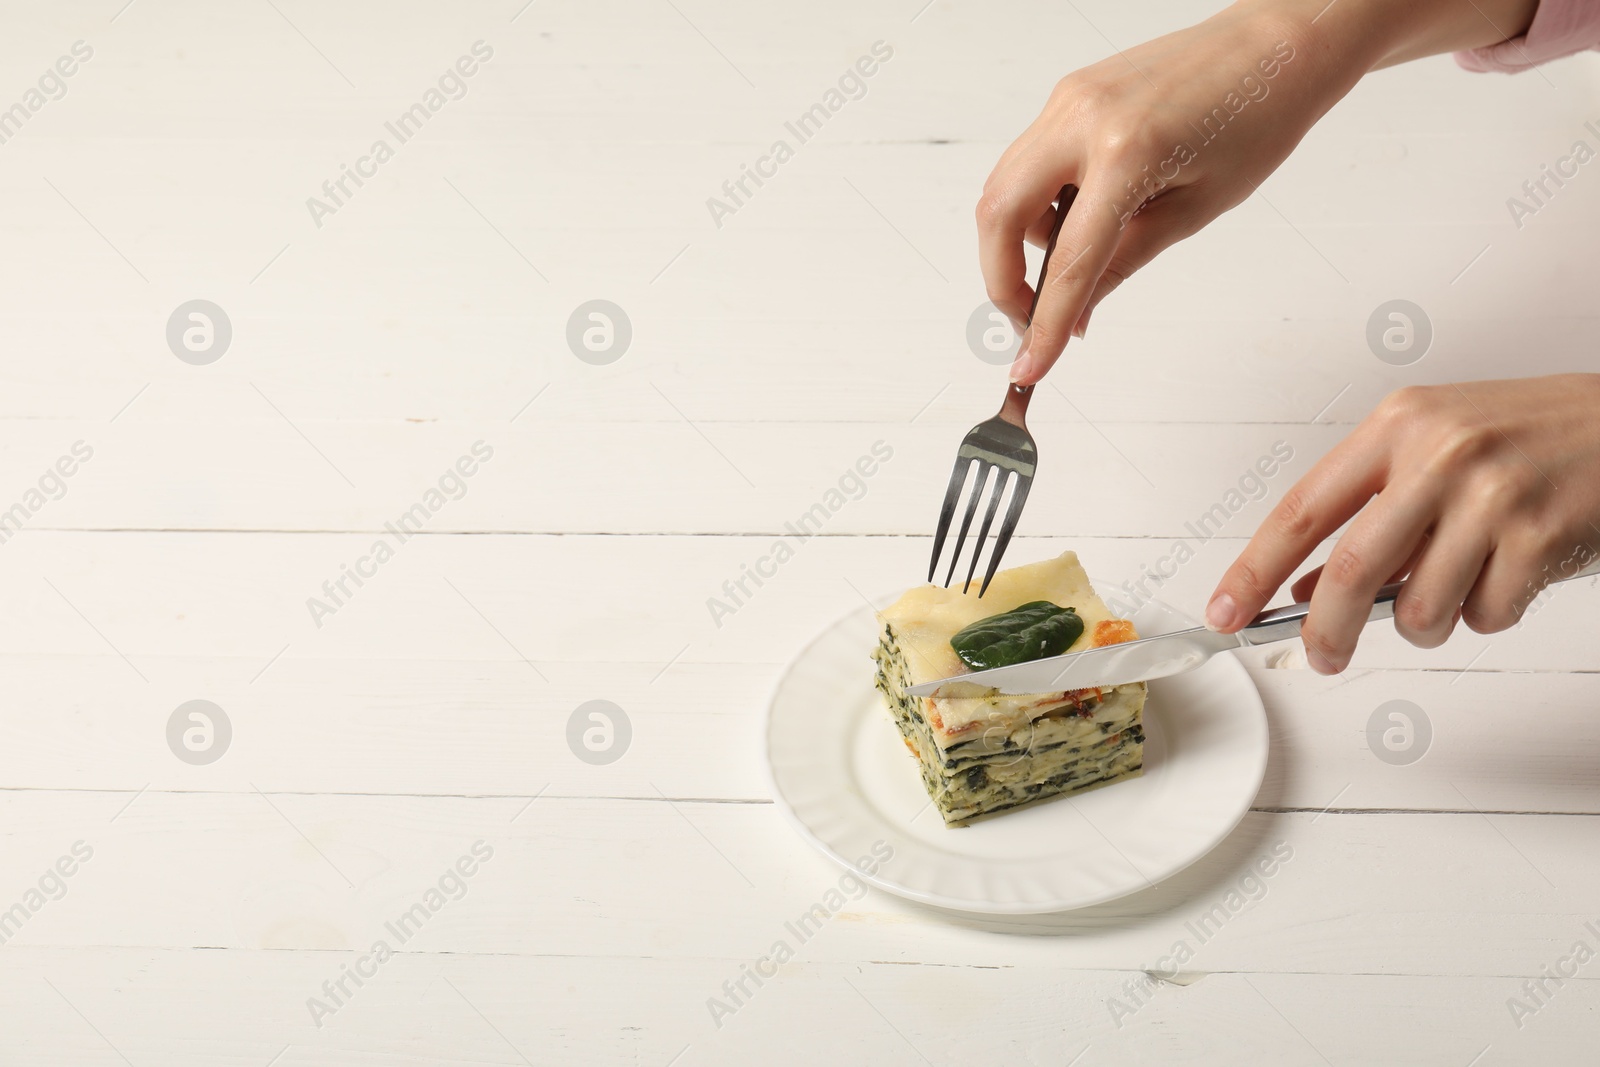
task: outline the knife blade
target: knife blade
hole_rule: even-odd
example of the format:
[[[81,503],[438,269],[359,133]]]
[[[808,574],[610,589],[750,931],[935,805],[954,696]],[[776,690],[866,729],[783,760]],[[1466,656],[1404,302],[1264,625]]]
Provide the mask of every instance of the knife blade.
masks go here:
[[[1163,635],[959,675],[909,687],[904,691],[911,696],[929,696],[947,685],[973,686],[1009,694],[1034,694],[1110,686],[1164,677],[1196,668],[1218,652],[1246,646],[1240,634],[1221,634],[1200,626]]]
[[[1311,606],[1305,602],[1263,612],[1235,634],[1223,634],[1201,627],[975,672],[965,673],[909,687],[904,691],[911,696],[931,696],[945,686],[991,690],[1006,694],[1052,693],[1075,689],[1108,687],[1132,682],[1159,679],[1198,668],[1219,652],[1297,638]],[[1379,589],[1367,622],[1393,618],[1395,600],[1405,583],[1392,583]],[[1571,574],[1556,576],[1554,583],[1600,574],[1600,558]]]

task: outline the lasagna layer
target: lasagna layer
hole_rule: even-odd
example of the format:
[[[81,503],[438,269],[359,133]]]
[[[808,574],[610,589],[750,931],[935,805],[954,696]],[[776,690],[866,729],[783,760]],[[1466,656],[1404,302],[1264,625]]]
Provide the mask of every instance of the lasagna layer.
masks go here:
[[[934,671],[956,673],[938,647],[965,624],[1031,600],[1068,595],[1055,603],[1075,607],[1090,625],[1069,652],[1136,637],[1130,622],[1113,618],[1090,588],[1072,552],[1060,558],[998,574],[980,609],[973,595],[930,587],[915,590],[885,612],[876,659],[876,684],[895,719],[907,747],[919,763],[924,786],[948,825],[961,826],[977,818],[1140,774],[1143,761],[1142,710],[1145,698],[1144,683],[1049,694],[1007,694],[971,685],[921,698],[906,696],[907,687],[942,676]],[[1028,571],[1025,581],[1001,580]]]

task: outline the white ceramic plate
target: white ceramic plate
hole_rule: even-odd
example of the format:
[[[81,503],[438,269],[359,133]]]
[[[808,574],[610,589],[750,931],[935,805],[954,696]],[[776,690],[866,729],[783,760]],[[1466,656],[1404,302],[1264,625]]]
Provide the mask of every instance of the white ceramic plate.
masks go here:
[[[893,857],[860,878],[884,890],[938,907],[978,913],[1029,914],[1063,911],[1108,901],[1146,888],[1190,865],[1226,838],[1247,811],[1262,781],[1269,747],[1264,706],[1246,670],[1230,655],[1219,655],[1197,670],[1151,683],[1144,715],[1145,770],[1142,777],[950,829],[928,800],[916,765],[873,683],[877,618],[865,605],[826,630],[799,654],[783,675],[770,701],[765,746],[774,799],[806,838],[833,860],[852,869],[889,847]],[[1194,624],[1167,606],[1153,602],[1133,617],[1142,635],[1151,636]]]

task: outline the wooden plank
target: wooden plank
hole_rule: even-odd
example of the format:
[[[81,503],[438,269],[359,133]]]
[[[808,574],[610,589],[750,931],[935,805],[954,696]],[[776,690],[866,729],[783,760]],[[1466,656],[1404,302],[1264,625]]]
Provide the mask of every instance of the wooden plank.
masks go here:
[[[128,1062],[256,1067],[277,1057],[277,1065],[574,1062],[626,1065],[844,1061],[951,1064],[992,1061],[1079,1064],[1265,1062],[1295,1065],[1354,1062],[1387,1065],[1507,1064],[1560,1058],[1587,1038],[1586,1020],[1600,992],[1592,979],[1571,980],[1518,1031],[1503,1002],[1517,991],[1515,979],[1219,973],[1187,986],[1160,986],[1118,1029],[1105,1004],[1145,977],[1141,972],[1072,969],[1049,964],[983,969],[816,962],[802,957],[787,963],[717,1029],[704,1003],[737,969],[727,961],[639,959],[620,969],[612,960],[406,953],[393,957],[318,1029],[304,1003],[356,953],[38,949],[18,946],[0,985],[15,1014],[0,1038],[7,1059],[110,1065]],[[946,1000],[999,1014],[1027,1002],[1029,1011],[994,1031],[925,1006]]]
[[[17,708],[0,737],[0,777],[11,790],[52,789],[250,793],[263,775],[281,792],[416,795],[599,797],[655,799],[662,795],[755,802],[771,799],[759,764],[766,698],[780,675],[780,665],[720,662],[612,663],[598,681],[594,664],[542,663],[543,683],[521,661],[285,658],[252,684],[252,664],[238,658],[138,660],[153,681],[142,685],[117,658],[61,654],[1,659]],[[1273,747],[1258,809],[1427,810],[1600,813],[1592,769],[1600,755],[1600,674],[1378,670],[1329,681],[1310,672],[1255,668],[1252,674],[1267,704]],[[169,748],[166,725],[178,706],[196,698],[221,706],[233,733],[218,762],[197,767],[181,762]],[[619,707],[631,733],[620,758],[604,767],[583,763],[568,749],[567,724],[580,706],[598,698]],[[1390,764],[1381,758],[1383,731],[1408,725],[1381,710],[1397,699],[1411,726],[1394,740],[1414,762]],[[1524,725],[1508,741],[1508,714]],[[1378,720],[1378,740],[1369,739],[1368,725]]]
[[[1157,968],[1187,941],[1187,970],[1478,976],[1526,975],[1562,955],[1590,922],[1600,820],[1586,815],[1254,813],[1221,846],[1175,877],[1120,901],[1056,916],[997,918],[955,916],[873,891],[864,896],[836,868],[802,845],[771,805],[650,800],[302,796],[278,792],[267,768],[259,769],[260,794],[23,792],[0,796],[11,830],[0,870],[7,905],[25,896],[78,840],[93,852],[67,880],[65,895],[34,908],[7,945],[349,950],[370,945],[481,839],[492,853],[460,890],[452,884],[415,939],[420,950],[566,957],[755,960],[832,889],[842,891],[823,934],[805,937],[807,959],[845,963],[867,960],[951,965]]]
[[[697,427],[674,415],[672,399],[655,398],[664,420],[643,424],[559,425],[509,421],[534,392],[509,400],[500,422],[392,426],[302,421],[291,398],[281,394],[269,402],[247,388],[223,405],[208,424],[139,422],[0,425],[5,509],[24,503],[5,529],[215,529],[382,530],[435,491],[420,518],[429,531],[784,533],[788,522],[804,532],[927,534],[963,428],[923,425],[908,403],[895,421],[848,427],[752,421]],[[1022,531],[1176,537],[1192,522],[1201,534],[1247,532],[1280,493],[1341,435],[1334,426],[1176,426],[1096,429],[1078,420],[1034,427],[1044,461]],[[67,479],[37,485],[78,442],[93,455]],[[1040,407],[1076,419],[1059,395]],[[474,473],[466,480],[451,470],[463,459]]]
[[[122,664],[129,685],[141,684],[138,671],[165,682],[187,683],[185,675],[162,667],[164,657],[238,659],[237,684],[247,684],[281,651],[280,665],[299,660],[485,661],[523,665],[532,684],[540,680],[523,659],[600,678],[619,661],[647,680],[673,663],[785,663],[819,631],[872,598],[893,598],[925,576],[927,541],[920,537],[816,537],[802,542],[760,587],[746,580],[737,604],[726,587],[773,550],[768,537],[452,536],[410,538],[359,587],[348,581],[337,605],[322,588],[372,551],[370,534],[52,533],[21,534],[6,544],[0,589],[13,609],[0,617],[0,641],[13,655],[90,655]],[[1381,623],[1367,631],[1355,668],[1583,671],[1600,667],[1585,634],[1595,582],[1587,579],[1553,589],[1520,628],[1487,638],[1462,630],[1439,650],[1414,649]],[[1107,596],[1154,595],[1196,615],[1241,542],[1206,543],[1163,584],[1134,585],[1147,568],[1172,570],[1172,543],[1139,538],[1019,538],[1008,556],[1016,564],[1074,549]],[[331,616],[307,607],[312,598],[336,609]],[[734,607],[732,615],[707,606],[712,597]]]

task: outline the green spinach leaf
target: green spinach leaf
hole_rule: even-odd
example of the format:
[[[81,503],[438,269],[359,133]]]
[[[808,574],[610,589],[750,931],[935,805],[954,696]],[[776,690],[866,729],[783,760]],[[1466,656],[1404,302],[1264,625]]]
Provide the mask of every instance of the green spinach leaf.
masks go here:
[[[964,663],[976,671],[1060,655],[1075,642],[1084,630],[1084,623],[1073,607],[1062,608],[1048,601],[1035,601],[970,624],[952,637],[951,646]]]

